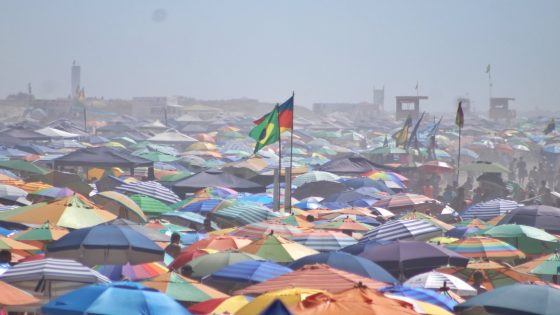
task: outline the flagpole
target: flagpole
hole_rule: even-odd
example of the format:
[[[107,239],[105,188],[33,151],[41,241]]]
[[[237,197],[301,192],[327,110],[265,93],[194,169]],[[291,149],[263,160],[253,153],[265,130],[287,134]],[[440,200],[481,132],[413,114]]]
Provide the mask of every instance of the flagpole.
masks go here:
[[[460,163],[461,145],[461,132],[462,128],[463,127],[459,126],[459,136],[458,145],[459,145],[458,149],[457,166],[457,183],[459,183],[459,179]]]
[[[292,99],[293,105],[291,121],[290,140],[290,155],[289,170],[289,174],[287,171],[286,175],[289,176],[289,179],[285,181],[285,198],[286,196],[285,203],[285,210],[289,212],[291,215],[291,181],[293,162],[293,142],[294,124],[295,100],[294,102],[295,97],[295,93],[293,90],[292,95]],[[286,192],[289,188],[290,191],[288,195]],[[290,187],[286,187],[287,184]]]
[[[281,191],[282,171],[282,146],[281,131],[279,131],[278,136],[278,147],[279,145],[278,154],[279,158],[278,165],[279,172],[278,191],[274,193],[277,197],[276,201],[277,199],[276,211],[280,211],[282,214],[283,210],[280,204]],[[278,126],[279,129],[279,118],[278,116],[278,120],[276,123]],[[276,107],[277,109],[279,105],[277,102]]]

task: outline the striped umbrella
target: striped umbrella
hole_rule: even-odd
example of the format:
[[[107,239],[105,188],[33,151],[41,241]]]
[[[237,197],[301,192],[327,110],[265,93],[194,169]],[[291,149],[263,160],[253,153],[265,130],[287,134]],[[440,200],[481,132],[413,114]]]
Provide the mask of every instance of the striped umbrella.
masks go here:
[[[193,314],[199,315],[210,314],[234,314],[240,309],[251,301],[253,298],[246,296],[240,295],[236,295],[228,298],[211,299],[206,301],[195,304],[187,309]]]
[[[475,204],[466,209],[461,213],[461,217],[465,219],[470,219],[479,218],[484,220],[488,220],[493,218],[507,213],[516,208],[523,206],[515,201],[497,198],[492,200]]]
[[[390,287],[382,288],[378,291],[385,293],[388,293],[392,295],[407,297],[417,300],[433,304],[441,307],[447,310],[452,311],[454,306],[458,304],[457,302],[443,294],[432,290],[420,288],[415,288],[404,286],[392,286]]]
[[[439,202],[431,198],[422,195],[407,193],[400,193],[391,196],[385,199],[380,200],[373,204],[373,207],[378,207],[387,209],[392,211],[397,210],[403,211],[404,210],[425,210],[433,208],[435,206],[439,205]]]
[[[444,287],[449,288],[453,292],[461,296],[473,296],[477,295],[477,290],[467,283],[459,278],[451,275],[434,271],[432,271],[413,276],[403,283],[407,286],[414,288],[421,288],[437,290]]]
[[[169,272],[141,282],[144,286],[152,288],[166,294],[177,301],[192,303],[200,302],[215,298],[227,298],[229,296],[206,285],[200,283],[196,281],[180,275],[174,272]]]
[[[438,227],[429,223],[429,222],[422,220],[394,220],[383,224],[366,233],[360,241],[362,243],[372,240],[384,240],[388,241],[393,240],[403,240],[408,239],[427,240],[436,236],[441,236],[442,230]]]
[[[340,177],[334,174],[328,172],[318,171],[313,171],[298,176],[293,179],[292,184],[293,185],[298,187],[308,183],[320,181],[329,181],[334,182],[339,181]]]
[[[73,260],[45,258],[45,259],[19,263],[0,276],[0,280],[11,284],[23,290],[48,297],[58,296],[72,290],[90,283],[106,283],[110,282],[108,278],[89,268]]]
[[[291,241],[275,235],[272,233],[263,237],[240,249],[241,252],[253,254],[266,259],[279,263],[288,263],[303,257],[318,254],[316,250],[300,244],[294,241]]]
[[[215,272],[211,276],[211,280],[227,281],[238,282],[255,283],[262,282],[293,271],[292,269],[271,261],[256,261],[251,260],[247,261],[244,261],[227,266]]]
[[[154,277],[169,272],[169,269],[165,265],[160,262],[149,262],[151,263],[146,263],[134,265],[129,264],[123,265],[99,265],[92,268],[93,269],[104,275],[113,281],[120,281],[124,278],[130,281],[135,281],[142,280]]]
[[[187,264],[192,268],[193,272],[192,277],[197,278],[201,278],[205,276],[209,275],[221,269],[226,266],[243,261],[250,260],[265,260],[258,256],[246,253],[242,253],[234,251],[228,251],[224,252],[220,252],[206,255],[196,258]]]
[[[443,245],[447,248],[469,258],[477,258],[498,260],[519,259],[525,258],[525,254],[519,250],[507,243],[497,239],[486,237],[473,237],[465,239],[459,240],[452,243]]]
[[[282,223],[277,219],[270,220],[254,223],[248,224],[237,228],[232,232],[228,234],[235,236],[244,237],[254,239],[258,239],[265,235],[269,235],[272,231],[275,235],[290,239],[299,234],[304,233],[301,229],[295,226],[287,224]]]
[[[296,236],[292,237],[292,240],[321,252],[325,252],[336,251],[348,246],[352,245],[357,243],[357,240],[341,232],[324,230],[325,231],[313,231],[305,232]]]
[[[245,203],[238,202],[226,208],[221,209],[214,213],[213,217],[220,223],[223,223],[224,226],[236,226],[250,224],[272,219],[279,216],[278,214],[259,204],[243,202]]]
[[[137,204],[143,211],[145,213],[154,215],[155,214],[159,214],[171,211],[173,210],[165,203],[157,199],[144,195],[137,194],[133,194],[128,197]]]
[[[180,201],[180,199],[174,192],[157,182],[153,181],[148,181],[146,182],[137,182],[124,184],[118,187],[117,186],[117,190],[135,194],[145,195],[164,202],[170,204],[172,204]]]

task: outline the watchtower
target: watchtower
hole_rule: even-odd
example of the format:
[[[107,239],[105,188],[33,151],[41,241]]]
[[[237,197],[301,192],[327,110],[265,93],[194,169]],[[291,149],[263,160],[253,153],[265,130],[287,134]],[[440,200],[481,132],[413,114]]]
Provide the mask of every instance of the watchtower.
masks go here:
[[[516,111],[509,108],[509,102],[515,100],[515,98],[503,97],[491,97],[490,100],[489,119],[500,120],[504,119],[508,121],[516,117]]]
[[[425,100],[429,98],[426,96],[396,96],[396,119],[401,120],[406,119],[410,115],[413,120],[418,118],[420,114],[420,100]]]

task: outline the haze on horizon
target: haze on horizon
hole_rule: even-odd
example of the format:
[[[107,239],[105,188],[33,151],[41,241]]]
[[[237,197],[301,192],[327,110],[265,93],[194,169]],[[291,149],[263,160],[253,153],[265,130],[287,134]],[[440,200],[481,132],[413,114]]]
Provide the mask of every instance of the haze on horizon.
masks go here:
[[[0,2],[0,38],[2,45],[0,63],[0,98],[26,89],[29,81],[37,98],[67,97],[70,92],[70,65],[74,59],[82,66],[82,83],[88,96],[111,98],[130,98],[134,96],[164,96],[181,95],[204,99],[256,98],[268,102],[282,102],[295,90],[297,104],[308,106],[316,102],[352,102],[371,101],[373,86],[386,86],[385,108],[394,108],[394,95],[416,95],[415,84],[419,81],[419,93],[430,97],[423,108],[429,110],[452,110],[458,96],[470,96],[477,110],[487,110],[488,82],[485,65],[492,64],[493,95],[515,97],[514,109],[560,109],[560,0],[531,1],[508,0],[488,1],[450,1],[446,0],[412,1],[395,0],[323,1],[294,0],[280,1],[245,0],[169,1],[125,0],[116,1],[24,0]]]

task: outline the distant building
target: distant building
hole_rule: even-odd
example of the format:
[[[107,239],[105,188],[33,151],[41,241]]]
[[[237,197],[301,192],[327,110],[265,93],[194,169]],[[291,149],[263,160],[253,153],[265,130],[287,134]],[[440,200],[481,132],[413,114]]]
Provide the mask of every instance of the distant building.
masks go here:
[[[516,111],[509,108],[509,102],[515,100],[515,98],[503,97],[491,97],[490,100],[489,118],[496,120],[504,120],[509,121],[516,117]]]
[[[73,61],[71,69],[71,87],[70,94],[72,99],[76,99],[79,95],[81,71],[81,67],[75,62],[77,61]]]
[[[426,96],[396,96],[396,111],[395,115],[397,120],[402,120],[406,119],[410,115],[414,119],[418,119],[420,114],[420,100],[425,100],[429,98]]]

